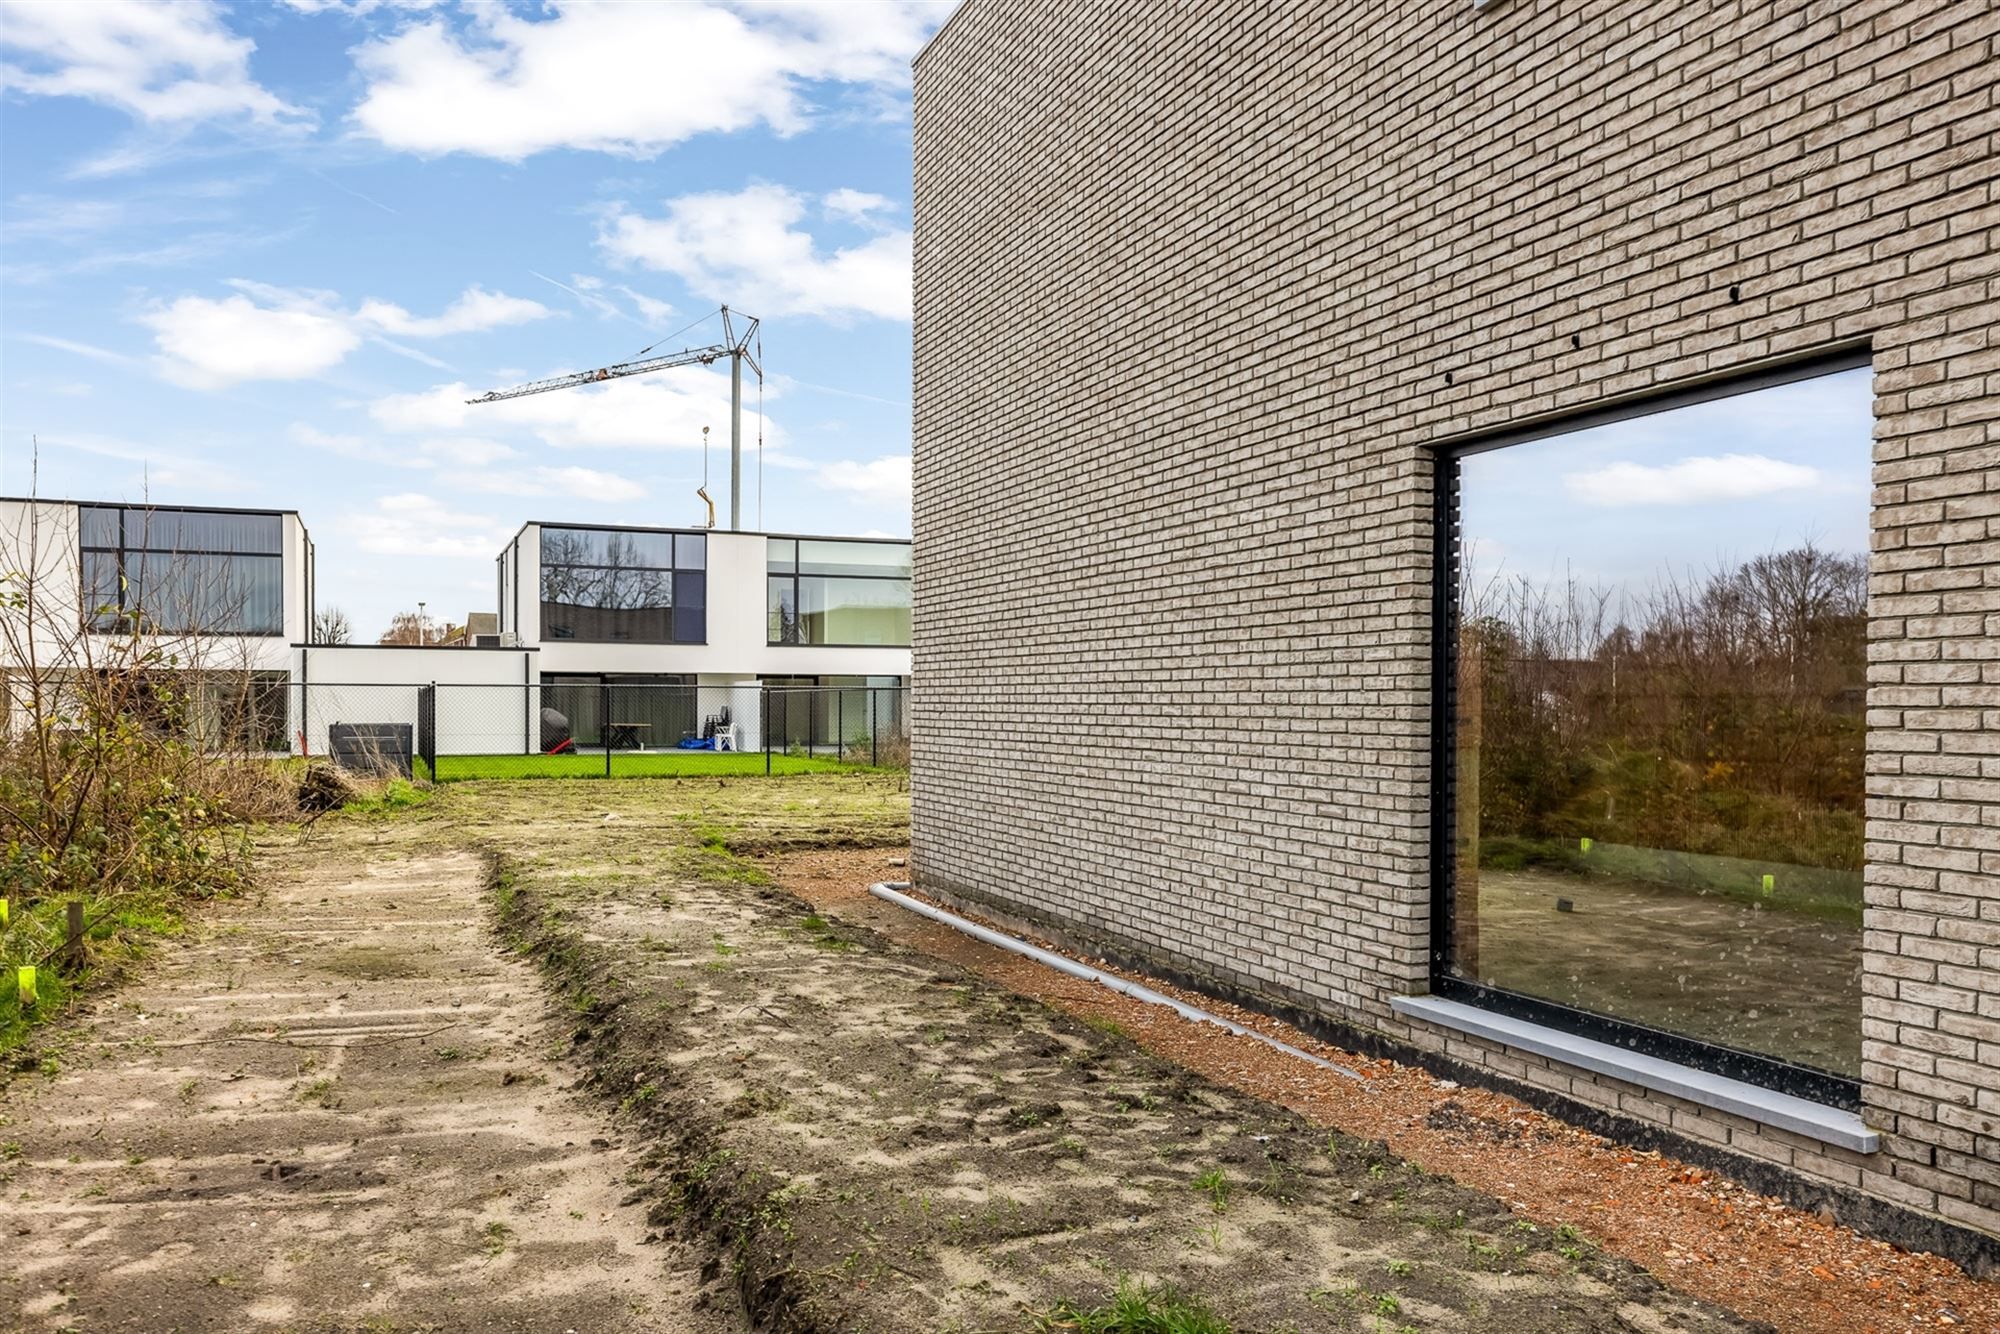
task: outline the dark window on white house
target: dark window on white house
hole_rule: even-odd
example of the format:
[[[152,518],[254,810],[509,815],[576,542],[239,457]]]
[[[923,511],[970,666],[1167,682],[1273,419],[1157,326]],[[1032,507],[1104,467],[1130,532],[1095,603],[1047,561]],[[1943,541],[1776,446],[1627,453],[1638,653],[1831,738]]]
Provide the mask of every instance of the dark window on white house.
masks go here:
[[[768,643],[775,645],[872,646],[907,647],[911,644],[911,548],[907,542],[773,538],[767,540],[768,592]]]
[[[275,636],[284,634],[283,516],[276,514],[79,505],[80,556],[85,618],[94,631]]]
[[[605,643],[703,643],[706,638],[705,536],[699,533],[546,527],[541,530],[541,634],[544,639]]]

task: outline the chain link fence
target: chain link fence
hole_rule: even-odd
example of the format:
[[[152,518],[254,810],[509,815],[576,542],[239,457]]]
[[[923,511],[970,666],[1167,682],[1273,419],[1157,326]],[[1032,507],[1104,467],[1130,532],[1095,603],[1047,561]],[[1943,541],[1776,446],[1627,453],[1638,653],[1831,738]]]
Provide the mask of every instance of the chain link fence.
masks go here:
[[[853,766],[901,768],[908,766],[908,687],[561,683],[506,685],[443,684],[428,686],[312,682],[289,687],[293,753],[331,759],[347,769],[445,782],[468,779],[657,777],[814,772]]]

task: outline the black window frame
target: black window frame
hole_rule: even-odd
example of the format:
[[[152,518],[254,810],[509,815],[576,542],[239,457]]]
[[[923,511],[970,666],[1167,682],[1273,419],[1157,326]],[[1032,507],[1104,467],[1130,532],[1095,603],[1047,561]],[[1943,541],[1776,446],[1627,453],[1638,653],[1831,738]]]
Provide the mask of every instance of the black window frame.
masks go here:
[[[1850,343],[1653,391],[1624,396],[1585,409],[1434,442],[1429,448],[1433,472],[1431,809],[1430,984],[1431,994],[1695,1069],[1851,1111],[1861,1110],[1861,1080],[1845,1075],[1656,1028],[1456,976],[1452,973],[1455,895],[1456,762],[1459,526],[1459,464],[1466,457],[1693,405],[1871,366],[1873,353],[1867,343]]]
[[[765,563],[767,646],[785,648],[873,648],[908,649],[912,643],[888,644],[812,642],[801,639],[773,638],[769,626],[771,585],[777,582],[790,583],[795,617],[799,606],[802,581],[808,579],[847,579],[902,584],[913,591],[913,575],[830,574],[806,573],[800,569],[799,544],[804,542],[833,543],[877,547],[900,546],[908,549],[911,544],[907,540],[877,538],[821,537],[767,534]],[[772,543],[790,544],[792,551],[789,572],[770,569],[770,547]]]
[[[81,607],[82,629],[91,634],[137,633],[172,636],[193,634],[212,637],[283,638],[291,601],[284,561],[284,521],[291,512],[187,506],[144,506],[91,502],[77,504],[78,589],[86,599],[94,595],[86,572],[90,555],[111,556],[117,576],[117,625],[105,625],[96,604]],[[169,627],[144,623],[145,608],[128,600],[134,583],[128,571],[128,558],[192,556],[278,562],[278,619],[274,629],[219,629],[211,627]],[[218,515],[277,520],[276,551],[245,551],[200,547],[135,545],[128,531],[129,515],[147,516]],[[117,542],[114,547],[88,540],[89,513],[111,511],[117,515]]]
[[[538,524],[537,529],[538,577],[537,606],[539,638],[544,641],[586,644],[630,644],[657,647],[708,644],[707,531],[576,524]],[[668,542],[668,565],[625,565],[617,566],[593,562],[560,562],[556,568],[624,572],[647,572],[666,575],[670,603],[664,608],[669,632],[666,639],[591,639],[552,636],[549,631],[545,577],[551,565],[546,558],[548,535],[552,532],[573,532],[597,534],[625,534],[665,537]],[[679,560],[679,545],[683,539],[697,539],[701,545],[700,565],[682,565]],[[700,613],[700,637],[684,637],[679,633],[685,611]],[[700,588],[698,608],[684,594],[684,589]],[[517,564],[514,576],[518,616],[519,581]],[[513,544],[517,563],[519,555],[519,534]]]

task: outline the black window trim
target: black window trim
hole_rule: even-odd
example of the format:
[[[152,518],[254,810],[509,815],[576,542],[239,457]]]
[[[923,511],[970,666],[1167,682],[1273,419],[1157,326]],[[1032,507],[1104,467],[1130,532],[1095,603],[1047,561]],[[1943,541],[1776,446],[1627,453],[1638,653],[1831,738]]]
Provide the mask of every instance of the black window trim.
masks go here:
[[[285,576],[283,519],[296,512],[185,506],[138,506],[108,502],[77,502],[78,584],[85,592],[84,557],[89,554],[112,555],[117,568],[119,620],[137,613],[144,615],[143,608],[128,605],[127,592],[131,582],[126,569],[127,556],[202,556],[279,561],[279,626],[274,630],[151,629],[145,633],[168,636],[193,634],[217,638],[282,638],[286,636],[285,622],[290,600]],[[135,512],[147,515],[192,513],[280,519],[278,550],[249,552],[178,546],[158,548],[128,545],[127,515]],[[115,510],[118,524],[118,545],[112,546],[84,541],[83,510]],[[85,607],[85,632],[91,634],[121,634],[125,632],[104,628],[90,609]]]
[[[795,609],[799,600],[799,586],[802,579],[852,579],[913,585],[912,575],[806,573],[800,569],[799,544],[806,541],[878,546],[910,546],[910,539],[847,537],[801,537],[788,535],[766,534],[767,543],[766,568],[767,647],[798,648],[908,649],[908,644],[813,643],[770,638],[768,627],[769,604],[768,595],[771,580],[785,580],[791,583]],[[769,567],[768,543],[772,541],[790,542],[792,546],[791,570],[773,572]]]
[[[1639,393],[1615,397],[1582,409],[1443,439],[1429,446],[1433,476],[1433,585],[1432,640],[1430,993],[1686,1066],[1851,1111],[1862,1108],[1860,1079],[1698,1039],[1451,975],[1455,853],[1454,842],[1458,512],[1458,462],[1470,455],[1559,436],[1619,421],[1870,366],[1873,358],[1867,342],[1849,342]]]
[[[550,636],[546,609],[550,604],[546,598],[537,596],[538,632],[541,639],[576,644],[641,645],[650,647],[705,646],[709,641],[707,582],[709,551],[707,530],[660,529],[609,525],[537,524],[538,592],[550,564],[543,556],[549,531],[659,534],[669,536],[669,565],[613,565],[591,562],[558,562],[553,568],[623,572],[650,572],[666,575],[672,601],[666,608],[670,637],[665,641],[637,640],[588,640]],[[680,610],[679,579],[682,574],[698,574],[703,577],[702,634],[699,639],[671,637]],[[677,538],[700,537],[703,541],[702,565],[684,567],[677,564]],[[512,543],[518,561],[520,533]],[[519,581],[516,577],[516,615],[518,620]]]

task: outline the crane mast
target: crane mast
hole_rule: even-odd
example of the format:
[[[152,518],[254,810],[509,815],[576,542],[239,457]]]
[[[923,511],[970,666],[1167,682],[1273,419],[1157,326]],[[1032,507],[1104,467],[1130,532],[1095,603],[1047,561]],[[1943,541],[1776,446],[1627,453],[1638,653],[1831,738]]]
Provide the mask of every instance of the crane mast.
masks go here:
[[[471,405],[499,402],[536,394],[601,383],[687,365],[710,365],[726,356],[731,361],[731,415],[730,530],[740,530],[741,523],[742,370],[746,361],[761,380],[762,368],[752,351],[760,322],[757,318],[744,316],[725,305],[719,311],[723,329],[723,342],[654,357],[643,357],[590,370],[549,377],[497,390],[466,400]],[[739,333],[736,319],[744,320]]]

